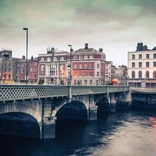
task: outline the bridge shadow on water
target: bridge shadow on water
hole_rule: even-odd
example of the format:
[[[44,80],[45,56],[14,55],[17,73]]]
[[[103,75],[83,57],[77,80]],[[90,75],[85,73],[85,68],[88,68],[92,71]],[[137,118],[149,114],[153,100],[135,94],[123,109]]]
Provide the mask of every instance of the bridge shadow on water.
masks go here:
[[[93,150],[89,150],[93,148],[95,149],[102,146],[107,146],[108,142],[102,140],[101,138],[103,138],[107,137],[111,135],[116,131],[117,127],[121,125],[122,123],[117,121],[126,120],[127,120],[128,116],[132,115],[127,112],[122,112],[120,113],[116,113],[110,114],[107,116],[106,114],[102,116],[102,113],[99,117],[97,121],[96,120],[92,121],[80,120],[66,120],[60,119],[56,121],[56,139],[49,139],[42,141],[17,137],[9,136],[1,136],[0,141],[0,151],[4,153],[9,156],[52,156],[73,155],[80,155],[78,156],[87,155],[92,155]]]

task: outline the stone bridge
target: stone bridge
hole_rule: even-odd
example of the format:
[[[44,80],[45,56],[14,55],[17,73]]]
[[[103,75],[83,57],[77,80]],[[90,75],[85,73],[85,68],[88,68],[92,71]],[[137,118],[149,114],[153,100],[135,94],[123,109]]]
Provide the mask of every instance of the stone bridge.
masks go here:
[[[35,122],[39,129],[35,132],[42,138],[45,136],[44,127],[45,124],[51,124],[55,125],[55,120],[85,120],[83,121],[92,120],[96,120],[97,117],[103,114],[110,112],[115,112],[117,107],[128,107],[131,102],[131,97],[130,90],[129,86],[71,86],[71,99],[70,103],[68,100],[69,86],[57,86],[35,85],[0,85],[0,112],[2,119],[6,118],[10,115],[12,120],[16,119],[23,120],[28,120],[32,122]],[[0,122],[0,134],[6,133],[12,133],[4,126],[4,122]],[[16,129],[13,135],[17,134]],[[25,133],[25,136],[28,137],[28,133]],[[25,115],[27,118],[24,119]],[[20,136],[20,131],[18,133]]]
[[[131,88],[132,98],[132,107],[138,108],[141,109],[141,108],[144,109],[156,109],[156,88],[141,88],[133,87]]]

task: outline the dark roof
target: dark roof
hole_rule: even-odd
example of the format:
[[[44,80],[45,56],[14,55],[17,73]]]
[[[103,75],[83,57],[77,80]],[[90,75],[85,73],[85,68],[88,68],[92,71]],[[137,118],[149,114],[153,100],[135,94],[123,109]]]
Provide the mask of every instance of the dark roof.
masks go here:
[[[79,49],[73,52],[77,52],[75,53],[80,52],[99,52],[97,50],[93,48],[90,48],[86,49],[83,48]]]

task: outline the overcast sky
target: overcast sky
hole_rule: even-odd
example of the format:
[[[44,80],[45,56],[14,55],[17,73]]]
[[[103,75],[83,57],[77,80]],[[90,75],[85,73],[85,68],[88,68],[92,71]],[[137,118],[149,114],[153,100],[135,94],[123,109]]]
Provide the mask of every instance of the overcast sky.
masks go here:
[[[29,57],[33,55],[37,57],[39,53],[45,53],[46,49],[49,45],[56,48],[68,50],[68,44],[72,44],[74,50],[84,47],[84,43],[88,43],[90,48],[91,47],[96,49],[103,48],[108,61],[112,60],[115,65],[127,64],[127,52],[130,51],[136,50],[136,46],[139,41],[147,44],[150,49],[156,46],[156,0],[0,0],[0,49],[6,48],[13,49],[13,57],[22,57],[25,53],[25,32],[21,29],[24,27],[29,27]]]

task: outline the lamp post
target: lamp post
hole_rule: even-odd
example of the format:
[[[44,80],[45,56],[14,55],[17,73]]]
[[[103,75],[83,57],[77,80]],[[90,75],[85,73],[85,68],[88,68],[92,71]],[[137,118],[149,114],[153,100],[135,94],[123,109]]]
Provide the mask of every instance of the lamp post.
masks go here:
[[[69,68],[68,81],[68,102],[71,102],[72,97],[71,90],[71,83],[72,79],[71,70],[72,70],[71,67],[72,63],[71,65],[71,55],[72,49],[72,45],[68,45],[70,48],[70,62],[68,66]]]
[[[22,29],[26,31],[26,85],[28,82],[28,28],[24,28]]]

